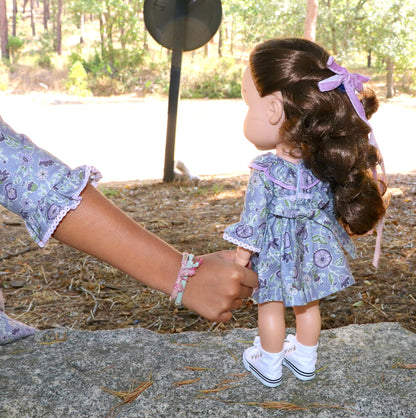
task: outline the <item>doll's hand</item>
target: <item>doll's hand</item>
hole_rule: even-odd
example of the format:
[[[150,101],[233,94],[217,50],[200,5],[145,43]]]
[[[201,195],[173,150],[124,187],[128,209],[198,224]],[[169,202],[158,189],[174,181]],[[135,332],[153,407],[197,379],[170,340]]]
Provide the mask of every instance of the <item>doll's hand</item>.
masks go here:
[[[238,247],[235,253],[234,260],[234,262],[245,267],[247,267],[249,264],[251,258],[252,252],[242,247]]]
[[[221,322],[226,322],[232,318],[231,311],[239,308],[242,304],[243,299],[249,297],[252,293],[254,288],[258,286],[257,275],[252,271],[232,262],[234,255],[234,251],[224,251],[203,256],[202,257],[204,261],[197,270],[195,275],[188,282],[183,297],[182,302],[186,307],[212,321]]]

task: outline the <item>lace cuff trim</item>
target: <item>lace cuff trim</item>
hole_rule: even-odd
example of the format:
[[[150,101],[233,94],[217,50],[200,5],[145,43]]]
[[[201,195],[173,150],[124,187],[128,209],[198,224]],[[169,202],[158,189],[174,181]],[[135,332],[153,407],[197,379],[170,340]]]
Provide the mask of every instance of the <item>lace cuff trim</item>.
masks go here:
[[[236,238],[232,236],[231,236],[225,232],[223,235],[223,239],[224,239],[238,246],[246,249],[253,252],[258,253],[260,252],[260,248],[258,248],[250,244],[243,241],[241,241]]]
[[[85,176],[82,182],[78,188],[74,192],[71,197],[74,201],[70,204],[62,208],[53,221],[41,239],[36,240],[37,244],[42,248],[46,245],[60,223],[69,211],[77,208],[81,202],[82,198],[80,195],[88,184],[92,184],[95,188],[102,177],[101,173],[93,166],[84,166],[85,170]]]

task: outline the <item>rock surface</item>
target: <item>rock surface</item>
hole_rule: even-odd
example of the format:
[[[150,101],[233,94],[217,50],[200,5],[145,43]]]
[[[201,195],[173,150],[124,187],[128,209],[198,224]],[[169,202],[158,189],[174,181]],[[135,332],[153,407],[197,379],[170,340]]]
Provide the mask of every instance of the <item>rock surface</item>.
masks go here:
[[[241,359],[243,350],[250,345],[256,334],[256,330],[238,329],[225,334],[197,333],[193,332],[163,336],[141,328],[91,332],[68,330],[54,330],[40,331],[34,336],[0,347],[0,417],[188,417],[262,417],[287,415],[297,417],[411,417],[416,415],[416,369],[407,367],[416,363],[416,335],[393,323],[354,325],[343,328],[323,331],[321,336],[316,378],[309,382],[300,382],[285,368],[282,386],[273,389],[267,388],[245,371]],[[266,407],[280,405],[284,402],[304,409],[291,413]],[[135,400],[123,399],[115,395],[128,395]]]

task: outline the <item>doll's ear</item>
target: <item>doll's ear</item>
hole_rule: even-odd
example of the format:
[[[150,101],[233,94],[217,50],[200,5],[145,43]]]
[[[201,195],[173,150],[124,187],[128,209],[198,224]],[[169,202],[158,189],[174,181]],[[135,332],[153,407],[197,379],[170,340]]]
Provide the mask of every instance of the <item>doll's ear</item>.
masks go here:
[[[280,92],[276,92],[270,95],[270,99],[268,105],[268,110],[269,122],[270,124],[275,125],[282,121],[282,117],[283,119],[284,117],[283,98]]]

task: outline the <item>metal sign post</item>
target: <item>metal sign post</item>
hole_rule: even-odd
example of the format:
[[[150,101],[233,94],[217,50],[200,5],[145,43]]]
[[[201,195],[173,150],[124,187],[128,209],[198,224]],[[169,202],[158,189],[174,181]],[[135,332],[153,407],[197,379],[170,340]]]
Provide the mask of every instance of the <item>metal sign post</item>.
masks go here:
[[[144,18],[146,27],[153,38],[161,45],[172,50],[168,111],[168,117],[165,154],[164,176],[163,181],[168,182],[174,180],[174,156],[178,107],[182,58],[183,51],[190,51],[206,44],[215,34],[220,24],[222,16],[221,0],[145,0],[144,7]]]
[[[182,59],[182,53],[184,45],[185,27],[184,21],[186,17],[186,8],[187,10],[186,0],[175,0],[175,10],[173,36],[173,46],[171,60],[171,67],[169,91],[168,114],[167,130],[165,152],[164,174],[163,181],[169,182],[174,180],[174,156],[176,133],[177,116],[179,96]]]

